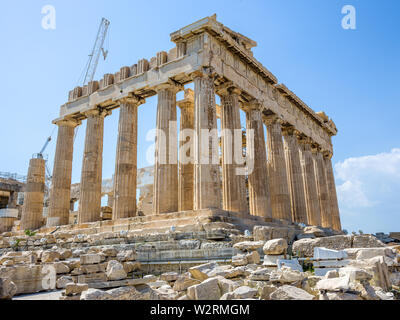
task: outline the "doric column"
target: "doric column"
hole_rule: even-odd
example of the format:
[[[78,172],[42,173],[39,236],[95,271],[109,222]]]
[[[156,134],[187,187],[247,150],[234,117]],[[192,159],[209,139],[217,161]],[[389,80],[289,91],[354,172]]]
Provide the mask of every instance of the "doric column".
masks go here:
[[[214,79],[211,69],[205,69],[203,73],[196,74],[194,78],[195,104],[194,120],[195,126],[195,147],[194,198],[194,210],[210,208],[221,208],[221,185],[219,164],[218,139],[215,98]]]
[[[264,130],[261,112],[257,103],[252,103],[249,107],[246,114],[246,141],[247,165],[249,168],[248,180],[249,202],[250,214],[253,215],[268,218],[272,218],[272,213],[267,169],[266,165],[267,161],[266,154],[266,148],[264,134]]]
[[[272,214],[273,218],[291,221],[292,220],[291,213],[290,198],[288,184],[282,135],[281,124],[281,120],[275,116],[269,116],[265,118],[265,123],[267,127],[268,162],[268,171],[271,200]]]
[[[321,223],[322,227],[332,228],[330,204],[329,199],[328,188],[324,163],[323,156],[320,149],[317,145],[312,145],[312,152],[314,163],[316,183],[317,187],[317,191],[319,199],[321,215]]]
[[[178,194],[178,210],[181,211],[193,210],[194,190],[194,138],[193,134],[194,128],[194,92],[190,89],[185,89],[184,99],[177,103],[181,110],[180,123],[179,156]]]
[[[326,173],[328,189],[329,198],[332,224],[332,228],[339,231],[342,229],[341,225],[340,214],[338,204],[337,195],[334,176],[331,158],[332,158],[332,153],[329,152],[324,154],[324,162]]]
[[[104,117],[109,114],[107,111],[96,109],[86,112],[87,120],[87,124],[83,159],[82,168],[80,188],[79,210],[78,215],[78,223],[94,222],[100,220],[101,200],[102,172],[103,133],[104,129]]]
[[[223,209],[229,211],[244,213],[248,213],[248,209],[246,196],[245,175],[240,173],[240,168],[243,169],[244,164],[237,164],[243,157],[242,133],[240,120],[239,99],[240,90],[233,88],[226,88],[217,92],[221,98],[221,127],[222,131],[221,135],[222,145],[222,179]]]
[[[114,220],[136,216],[136,196],[137,174],[137,110],[139,105],[145,102],[143,99],[136,97],[130,97],[120,100],[120,110],[117,147],[116,156],[116,162],[114,180],[114,198],[112,218]]]
[[[319,200],[315,176],[316,176],[311,148],[311,144],[310,140],[304,137],[299,136],[300,154],[300,159],[305,190],[305,194],[307,211],[308,223],[309,225],[320,226],[322,225],[321,220],[321,216]]]
[[[304,184],[300,159],[300,152],[296,134],[293,127],[283,128],[283,136],[285,155],[287,172],[292,214],[292,221],[300,223],[308,224]]]
[[[164,84],[157,88],[158,99],[157,114],[157,132],[155,148],[155,163],[153,195],[153,213],[158,214],[178,211],[178,171],[177,158],[178,154],[177,141],[177,125],[176,94],[181,88],[171,84]]]
[[[45,182],[45,160],[41,157],[39,158],[33,158],[30,160],[28,173],[27,180],[25,188],[24,201],[21,218],[20,227],[22,231],[27,230],[35,230],[39,228],[43,225],[43,206]]]
[[[79,121],[72,119],[57,121],[58,130],[58,134],[54,161],[49,208],[47,220],[47,226],[50,227],[63,225],[67,225],[69,222],[70,202],[71,188],[72,162],[73,158],[74,128],[81,123]]]

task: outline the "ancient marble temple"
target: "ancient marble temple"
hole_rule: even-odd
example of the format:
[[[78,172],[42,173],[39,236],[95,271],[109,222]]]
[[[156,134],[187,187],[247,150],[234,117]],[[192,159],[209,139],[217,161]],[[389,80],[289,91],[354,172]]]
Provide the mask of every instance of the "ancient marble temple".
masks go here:
[[[341,230],[341,225],[331,159],[333,152],[331,137],[338,133],[335,125],[324,112],[315,112],[282,83],[253,56],[252,48],[256,46],[256,42],[226,27],[212,15],[172,33],[171,39],[176,45],[170,52],[161,51],[149,60],[143,59],[130,66],[124,66],[114,74],[105,74],[101,80],[90,82],[87,86],[74,88],[69,94],[68,102],[61,106],[59,117],[52,122],[58,126],[58,133],[47,227],[69,224],[71,189],[71,178],[74,142],[74,129],[83,122],[87,122],[79,195],[78,224],[100,221],[104,119],[115,109],[120,109],[113,192],[112,220],[131,218],[137,215],[137,198],[138,112],[146,112],[146,99],[156,94],[158,99],[155,127],[166,134],[156,139],[152,214],[159,215],[175,212],[213,209],[237,213],[243,220],[248,216],[258,216],[266,221],[283,220]],[[247,135],[244,145],[247,152],[247,164],[252,162],[252,169],[245,175],[236,173],[243,165],[227,161],[204,163],[200,158],[204,156],[202,131],[210,131],[208,142],[218,137],[217,115],[221,122],[220,130],[241,130],[240,110],[245,111]],[[231,157],[233,139],[222,136],[222,143],[208,143],[206,157],[211,158],[211,154],[221,154],[222,160]],[[180,133],[189,128],[194,132],[193,147],[189,152],[192,160],[187,163],[176,161],[189,153],[178,133],[178,127]],[[179,91],[185,91],[183,100],[177,101],[176,96]],[[194,90],[185,89],[185,85],[194,83]],[[217,113],[216,94],[221,98]],[[177,108],[181,109],[177,120]],[[165,158],[165,148],[169,152]]]

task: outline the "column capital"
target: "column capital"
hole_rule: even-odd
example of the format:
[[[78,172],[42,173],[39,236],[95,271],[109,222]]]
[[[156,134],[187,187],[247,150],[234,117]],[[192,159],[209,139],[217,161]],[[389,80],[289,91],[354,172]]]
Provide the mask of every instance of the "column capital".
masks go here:
[[[162,90],[168,89],[173,90],[177,93],[177,92],[185,90],[184,89],[184,85],[170,78],[167,83],[163,83],[154,87],[154,89],[157,93]]]
[[[261,112],[261,108],[262,104],[259,100],[255,99],[253,99],[249,101],[244,103],[243,104],[247,110],[248,111],[253,110],[257,110]]]
[[[94,116],[105,117],[112,114],[112,112],[113,111],[104,109],[97,108],[95,109],[88,110],[82,113],[87,117]]]
[[[329,160],[333,157],[333,152],[329,150],[322,150],[323,157]]]
[[[145,103],[146,101],[145,99],[140,96],[133,94],[129,95],[129,96],[116,100],[120,105],[123,104],[131,104],[139,106],[140,105]]]
[[[184,94],[184,99],[177,101],[177,106],[181,108],[181,109],[186,108],[194,108],[194,91],[191,89],[185,89]]]
[[[71,118],[64,118],[64,119],[52,121],[54,122],[52,123],[60,127],[61,126],[65,126],[74,128],[81,124],[81,121],[77,119]]]
[[[198,70],[192,73],[191,76],[192,80],[196,79],[194,78],[204,77],[213,78],[216,76],[216,72],[215,72],[214,68],[210,67],[202,67],[202,69],[200,70]]]
[[[283,126],[282,129],[282,135],[285,136],[292,136],[296,135],[296,131],[298,131],[292,126]]]
[[[234,95],[239,95],[241,94],[241,90],[234,85],[231,81],[229,81],[220,85],[215,88],[216,92],[218,95],[223,97],[229,95],[236,94]]]
[[[273,115],[263,116],[263,120],[266,125],[278,124],[282,125],[284,123],[282,119],[277,115],[275,114],[271,114]]]
[[[313,154],[316,154],[321,153],[321,147],[316,143],[312,143],[311,146],[311,150]]]

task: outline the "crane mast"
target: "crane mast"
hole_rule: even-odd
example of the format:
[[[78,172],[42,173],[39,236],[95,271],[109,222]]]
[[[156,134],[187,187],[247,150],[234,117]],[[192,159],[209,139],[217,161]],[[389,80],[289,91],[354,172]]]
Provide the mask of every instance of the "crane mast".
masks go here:
[[[96,40],[91,53],[89,56],[86,73],[84,79],[83,85],[85,85],[92,81],[93,81],[97,67],[99,59],[101,52],[103,55],[104,59],[106,59],[108,52],[104,50],[103,46],[105,41],[110,23],[107,19],[103,18],[102,19],[97,33]]]

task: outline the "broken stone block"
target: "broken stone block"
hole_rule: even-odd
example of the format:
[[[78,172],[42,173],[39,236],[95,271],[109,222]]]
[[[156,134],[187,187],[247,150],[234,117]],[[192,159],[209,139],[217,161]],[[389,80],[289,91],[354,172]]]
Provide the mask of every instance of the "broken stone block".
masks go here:
[[[176,281],[178,277],[179,276],[177,272],[168,272],[161,274],[160,279],[166,281],[170,282],[171,281]]]
[[[300,272],[303,272],[303,268],[302,267],[299,263],[297,259],[287,260],[289,259],[278,259],[277,261],[278,269],[280,269],[283,267],[287,267],[293,269],[291,270],[296,270]]]
[[[140,270],[141,269],[141,265],[140,262],[136,261],[137,262],[128,261],[126,262],[124,262],[123,265],[126,272],[128,273]]]
[[[71,276],[63,276],[59,278],[56,283],[56,288],[59,289],[65,289],[66,285],[69,283],[73,282],[73,280]]]
[[[56,273],[57,274],[66,274],[70,272],[70,269],[67,264],[61,262],[57,262],[53,264],[54,269],[55,267]]]
[[[263,266],[270,267],[277,267],[278,263],[277,265],[278,260],[284,260],[285,258],[285,256],[283,255],[264,255],[264,257]]]
[[[271,272],[270,275],[270,280],[271,282],[290,283],[298,281],[302,281],[305,277],[303,273],[296,270],[292,270],[291,268],[286,267],[282,267],[282,268]]]
[[[325,279],[327,279],[338,278],[339,276],[339,272],[336,270],[332,270],[328,271],[325,275]]]
[[[268,281],[270,278],[270,274],[271,272],[272,271],[267,268],[261,268],[263,269],[258,269],[252,272],[251,273],[249,277],[250,280],[257,281]]]
[[[215,278],[210,278],[197,285],[192,286],[187,289],[187,296],[188,296],[190,300],[219,300],[221,296],[220,287],[219,289],[218,281],[218,277],[213,277]]]
[[[76,295],[80,294],[84,291],[88,290],[89,288],[87,284],[75,283],[71,282],[71,283],[66,284],[65,289],[65,294],[68,296]]]
[[[82,292],[80,299],[81,300],[112,300],[112,296],[106,292],[98,289],[89,289],[86,291]]]
[[[232,292],[234,296],[235,299],[249,299],[253,298],[258,294],[258,290],[247,286],[240,286]]]
[[[190,273],[188,274],[180,275],[175,282],[173,288],[176,291],[185,291],[188,287],[196,285],[201,283],[199,280],[191,278]]]
[[[270,295],[277,290],[278,287],[271,285],[266,285],[259,289],[260,300],[270,300]]]
[[[355,294],[339,292],[327,292],[325,293],[321,293],[319,296],[319,300],[361,300],[363,299],[359,296]]]
[[[61,256],[60,255],[57,251],[44,251],[41,256],[41,259],[42,263],[49,263],[54,262],[59,260]]]
[[[188,272],[189,271],[191,273],[192,277],[198,280],[202,281],[208,278],[207,272],[208,273],[209,272],[218,266],[216,262],[212,262],[208,263],[193,267],[189,268]]]
[[[248,264],[247,256],[244,254],[238,254],[232,257],[232,265],[235,266],[243,266]]]
[[[117,260],[121,262],[130,261],[132,261],[136,260],[136,253],[132,250],[126,250],[119,252],[116,257]]]
[[[293,286],[287,285],[283,285],[276,290],[272,293],[270,295],[270,299],[273,300],[313,300],[314,298],[315,297],[304,290]]]
[[[316,237],[323,237],[327,236],[327,235],[324,230],[316,226],[308,226],[303,229],[304,234],[312,235]]]
[[[352,247],[355,248],[370,248],[385,247],[385,244],[381,241],[375,237],[371,235],[366,234],[364,235],[355,235],[353,239]]]
[[[80,261],[81,265],[96,264],[101,262],[101,256],[98,254],[84,254],[80,256]]]
[[[360,281],[364,280],[368,281],[372,279],[372,275],[364,270],[354,267],[345,267],[339,269],[339,276],[342,277],[349,277],[350,281]]]
[[[141,293],[134,287],[133,286],[129,286],[127,287],[122,287],[109,290],[106,291],[107,294],[110,295],[112,300],[120,300],[118,301],[125,300],[141,300],[143,297]]]
[[[13,296],[17,293],[17,287],[14,282],[7,278],[0,278],[0,300],[11,300]]]
[[[253,251],[247,254],[246,255],[247,264],[259,264],[260,262],[260,256],[258,252],[257,251]]]
[[[108,262],[108,263],[106,271],[108,281],[109,280],[121,280],[126,278],[127,276],[127,274],[124,269],[123,265],[119,262],[115,260],[112,260]]]
[[[247,251],[247,252],[256,250],[263,247],[264,243],[264,241],[243,241],[245,242],[241,242],[234,244],[233,248],[243,251]]]
[[[350,285],[350,280],[349,276],[345,276],[343,277],[324,279],[320,280],[316,285],[316,289],[320,290],[321,291],[346,291],[350,290],[351,286]]]
[[[220,290],[221,294],[225,294],[225,293],[234,291],[239,285],[235,282],[231,280],[225,278],[221,276],[219,276],[218,279],[218,283]]]
[[[346,252],[342,250],[335,250],[319,247],[315,247],[314,249],[314,253],[313,258],[316,260],[334,260],[347,259],[348,256]]]
[[[276,239],[270,240],[265,243],[263,247],[263,251],[265,254],[272,255],[280,255],[285,254],[288,247],[287,241],[285,239],[281,238],[280,239]]]

